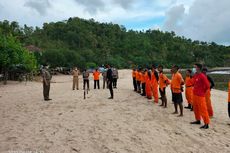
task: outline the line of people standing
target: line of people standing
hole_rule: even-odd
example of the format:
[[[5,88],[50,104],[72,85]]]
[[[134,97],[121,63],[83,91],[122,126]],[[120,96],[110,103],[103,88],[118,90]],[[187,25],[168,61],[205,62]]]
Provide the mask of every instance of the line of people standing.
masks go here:
[[[102,69],[100,72],[98,68],[97,68],[92,72],[94,83],[94,89],[100,89],[100,77],[102,74],[103,80],[103,89],[107,88],[111,91],[110,92],[111,95],[109,99],[113,99],[114,95],[113,92],[113,88],[117,88],[117,81],[119,77],[118,72],[119,71],[115,68],[111,68],[110,65],[108,65]],[[83,81],[83,91],[87,85],[87,90],[89,90],[89,79],[90,73],[85,68],[82,73]],[[75,74],[76,74],[75,70],[74,68],[72,75],[73,73],[73,88],[76,83],[77,85],[79,84],[74,81],[79,81],[78,76],[76,80],[75,78]],[[77,73],[78,74],[79,74],[79,70]]]
[[[107,72],[108,68],[104,68],[103,70],[99,71],[99,69],[97,68],[92,72],[94,83],[94,89],[100,89],[100,77],[102,74],[103,80],[103,89],[108,88]],[[79,78],[80,72],[76,67],[72,70],[73,80],[73,90],[77,89],[78,91],[79,89]],[[88,90],[89,88],[89,82],[90,72],[85,69],[84,69],[82,73],[83,83],[83,88],[84,90],[86,85]],[[117,81],[119,77],[118,72],[119,71],[115,68],[111,68],[112,72],[112,86],[113,88],[117,88]]]
[[[119,71],[115,68],[111,68],[110,65],[108,65],[100,72],[97,67],[93,72],[94,88],[95,90],[96,88],[100,89],[100,76],[102,72],[103,80],[103,89],[105,89],[105,87],[109,89],[111,95],[109,99],[114,99],[113,88],[117,88],[117,81],[119,77],[118,72]],[[41,72],[43,83],[43,96],[45,101],[46,101],[53,100],[49,98],[50,86],[51,81],[52,77],[48,69],[48,65],[46,64],[44,64],[41,70]],[[73,77],[72,90],[79,90],[79,82],[80,70],[77,69],[77,67],[74,67],[71,73]],[[90,72],[85,69],[84,69],[82,73],[83,83],[83,89],[84,91],[87,86],[87,90],[90,90],[89,82]]]
[[[201,124],[201,120],[202,118],[205,124],[199,128],[205,129],[209,129],[210,118],[212,118],[214,114],[211,102],[211,90],[214,86],[214,83],[211,77],[207,75],[207,69],[200,64],[195,64],[192,70],[188,69],[186,72],[186,78],[184,79],[179,71],[179,67],[176,65],[172,66],[171,73],[171,79],[168,78],[164,73],[162,65],[157,66],[152,65],[151,69],[149,68],[142,69],[142,68],[137,69],[133,69],[132,74],[134,91],[141,94],[142,96],[146,96],[146,98],[150,99],[154,98],[154,103],[158,103],[159,98],[162,102],[160,105],[167,109],[167,102],[166,89],[169,85],[172,95],[172,101],[174,105],[175,110],[172,114],[178,114],[178,105],[180,112],[179,117],[183,117],[183,98],[182,94],[184,91],[184,85],[185,87],[185,96],[188,104],[185,108],[195,112],[194,114],[196,121],[190,123],[193,124]],[[230,116],[230,102],[228,105],[229,118]],[[158,90],[160,95],[160,98],[158,96]]]
[[[115,68],[111,68],[110,65],[108,65],[100,72],[98,68],[97,68],[93,71],[94,89],[100,89],[100,76],[102,73],[103,81],[103,89],[108,88],[110,91],[110,95],[109,99],[113,99],[114,97],[113,88],[117,88],[117,79],[119,78],[118,74],[118,70]],[[85,68],[82,74],[83,76],[83,88],[85,91],[85,87],[87,84],[87,90],[89,90],[89,78],[90,74]]]

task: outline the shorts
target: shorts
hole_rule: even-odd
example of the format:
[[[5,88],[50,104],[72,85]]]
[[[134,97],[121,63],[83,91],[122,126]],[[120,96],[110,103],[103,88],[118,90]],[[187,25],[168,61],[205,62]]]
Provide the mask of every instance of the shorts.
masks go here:
[[[172,101],[175,103],[182,103],[183,102],[182,93],[172,93]]]
[[[167,88],[163,88],[163,92],[159,87],[160,96],[162,97],[166,95],[165,89]]]

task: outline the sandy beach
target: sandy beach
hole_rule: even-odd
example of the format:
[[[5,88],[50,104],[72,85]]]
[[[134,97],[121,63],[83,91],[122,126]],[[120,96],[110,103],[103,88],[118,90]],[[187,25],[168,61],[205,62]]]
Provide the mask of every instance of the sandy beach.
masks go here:
[[[227,92],[216,90],[212,90],[212,102],[214,110],[214,118],[211,119],[210,129],[206,130],[201,130],[199,125],[190,125],[189,122],[194,121],[194,113],[188,110],[184,110],[184,117],[180,118],[172,114],[174,110],[171,100],[171,92],[167,89],[168,105],[167,109],[162,108],[152,102],[142,97],[133,91],[131,74],[131,70],[119,70],[118,89],[114,89],[115,95],[114,100],[109,100],[109,90],[105,89],[95,90],[93,88],[92,74],[90,82],[90,90],[85,100],[83,99],[82,80],[80,78],[80,90],[72,90],[72,77],[64,75],[58,76],[53,76],[53,82],[51,85],[50,97],[53,101],[45,102],[43,99],[41,82],[10,82],[5,86],[0,84],[0,153],[21,152],[31,151],[39,153],[155,153],[178,153],[176,152],[185,153],[225,153],[230,152],[230,121],[227,114]],[[185,101],[183,105],[188,105]],[[102,88],[102,80],[100,84]]]

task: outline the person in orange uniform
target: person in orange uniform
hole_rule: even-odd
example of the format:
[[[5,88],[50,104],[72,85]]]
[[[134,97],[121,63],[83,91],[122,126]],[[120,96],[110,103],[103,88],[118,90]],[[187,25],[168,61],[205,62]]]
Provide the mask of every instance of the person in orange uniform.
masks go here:
[[[189,68],[188,70],[186,70],[185,86],[185,96],[187,100],[188,104],[187,108],[186,106],[185,109],[190,109],[192,110],[193,93],[193,86],[191,82],[192,78],[192,72]]]
[[[140,67],[136,73],[137,89],[137,92],[140,93],[141,93],[141,69]]]
[[[161,97],[162,104],[159,106],[162,106],[166,108],[167,106],[166,90],[167,85],[171,84],[170,83],[170,81],[164,73],[163,75],[163,66],[161,65],[158,66],[159,76],[159,89]]]
[[[146,86],[145,88],[146,84],[146,74],[147,70],[145,69],[143,69],[141,76],[141,80],[142,94],[140,95],[145,96],[146,96]]]
[[[205,129],[208,129],[209,127],[210,120],[207,108],[205,97],[207,90],[209,90],[210,86],[209,82],[206,76],[202,73],[201,74],[202,66],[201,64],[195,64],[193,70],[194,75],[192,81],[191,81],[194,87],[193,88],[193,108],[195,116],[196,121],[190,123],[193,124],[201,124],[201,116],[204,121],[204,125],[199,128]]]
[[[98,89],[100,89],[100,81],[99,83],[100,75],[100,71],[99,73],[98,69],[95,69],[94,73],[93,71],[94,83],[94,88],[95,90],[97,85]]]
[[[152,99],[152,89],[151,76],[151,72],[149,71],[147,71],[146,82],[146,93],[147,99]]]
[[[137,91],[137,85],[136,76],[137,72],[135,68],[134,68],[132,72],[133,83],[134,91]]]
[[[180,117],[183,116],[183,106],[182,89],[182,85],[184,85],[184,81],[182,75],[178,72],[179,68],[177,65],[174,65],[172,68],[172,74],[173,72],[171,83],[172,95],[172,97],[173,95],[172,100],[174,103],[175,112],[172,114],[178,114],[178,106],[179,104],[180,111],[180,115],[179,115]]]
[[[158,84],[159,78],[158,74],[156,70],[156,66],[154,65],[152,65],[152,71],[151,78],[152,92],[154,98],[154,102],[157,103],[158,103],[158,98],[159,100],[158,93]]]
[[[212,118],[214,114],[211,101],[211,90],[215,85],[213,79],[208,75],[207,74],[208,69],[207,68],[203,68],[202,71],[203,75],[204,73],[207,78],[210,84],[210,87],[207,91],[205,95],[206,102],[208,111],[210,117]]]
[[[228,86],[228,113],[230,119],[230,81],[229,79]]]

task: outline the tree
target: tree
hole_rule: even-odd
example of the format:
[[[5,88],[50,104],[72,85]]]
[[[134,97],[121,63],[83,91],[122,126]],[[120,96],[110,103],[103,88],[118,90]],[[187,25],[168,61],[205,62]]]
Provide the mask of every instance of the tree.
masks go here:
[[[6,36],[2,34],[0,34],[0,67],[2,71],[4,74],[4,79],[5,85],[7,80],[9,68],[17,65],[21,65],[26,68],[25,69],[26,72],[30,72],[36,69],[36,65],[37,65],[35,57],[33,54],[29,53],[29,51],[22,47],[22,45],[12,36]]]
[[[44,23],[42,28],[25,26],[21,28],[17,22],[12,22],[6,21],[0,22],[0,30],[7,36],[13,36],[24,45],[33,45],[45,50],[44,54],[39,60],[40,56],[36,56],[40,65],[44,62],[50,63],[53,67],[58,66],[65,66],[70,67],[74,65],[83,68],[89,64],[86,63],[93,63],[96,65],[101,65],[107,63],[112,63],[116,66],[122,68],[129,68],[131,63],[137,65],[148,65],[153,63],[162,64],[166,67],[171,67],[174,63],[182,67],[190,67],[196,62],[201,62],[210,67],[229,65],[229,47],[219,45],[213,42],[210,43],[197,40],[193,40],[183,37],[177,36],[175,32],[165,32],[158,30],[150,30],[142,31],[128,30],[123,26],[111,23],[101,23],[97,22],[92,19],[88,20],[77,18],[70,18],[67,20],[56,22]]]

